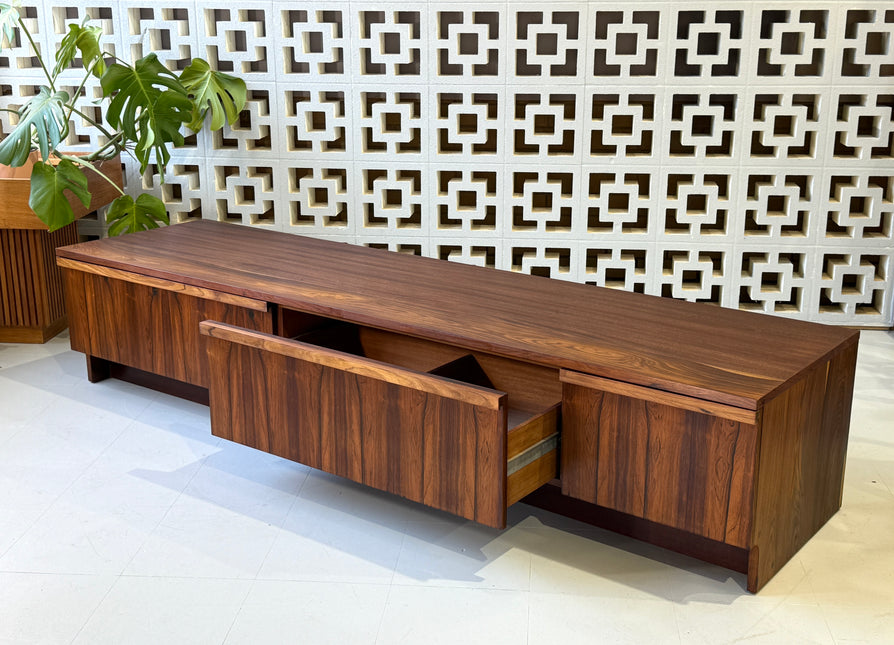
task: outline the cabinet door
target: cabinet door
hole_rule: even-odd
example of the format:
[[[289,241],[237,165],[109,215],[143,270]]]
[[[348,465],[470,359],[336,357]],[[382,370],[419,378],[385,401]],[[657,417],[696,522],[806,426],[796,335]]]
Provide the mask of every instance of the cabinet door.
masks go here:
[[[742,548],[748,544],[751,530],[757,426],[755,412],[563,370],[563,441],[561,475],[563,494]]]
[[[63,277],[70,322],[71,348],[89,355],[202,387],[208,387],[208,372],[204,337],[199,334],[199,323],[206,319],[216,319],[263,331],[272,331],[273,318],[264,302],[108,268],[70,261],[62,259],[59,264],[64,267]]]

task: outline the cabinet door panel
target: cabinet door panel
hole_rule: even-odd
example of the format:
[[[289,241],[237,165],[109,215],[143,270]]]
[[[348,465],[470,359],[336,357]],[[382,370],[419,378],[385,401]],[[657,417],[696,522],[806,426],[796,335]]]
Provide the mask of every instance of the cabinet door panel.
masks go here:
[[[747,546],[751,524],[756,425],[621,394],[594,389],[567,382],[564,386],[563,411],[562,489],[564,494],[665,525],[674,527],[737,546]]]
[[[273,318],[270,312],[213,299],[214,292],[205,291],[205,298],[175,290],[179,285],[170,282],[171,287],[146,285],[79,270],[65,269],[63,273],[67,305],[73,312],[71,319],[71,348],[89,355],[202,387],[208,387],[208,374],[204,337],[199,334],[199,322],[208,319],[215,319],[262,331],[272,332]],[[163,286],[165,281],[155,280]]]

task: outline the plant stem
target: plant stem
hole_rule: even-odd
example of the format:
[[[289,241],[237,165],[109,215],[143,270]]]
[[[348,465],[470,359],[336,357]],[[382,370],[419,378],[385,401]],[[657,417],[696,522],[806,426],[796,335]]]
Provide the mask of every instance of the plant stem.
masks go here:
[[[97,150],[88,154],[83,157],[84,160],[90,162],[100,159],[105,160],[110,158],[122,152],[123,146],[119,144],[119,140],[123,137],[123,133],[119,132],[104,145]],[[110,148],[114,148],[113,152],[107,155],[103,153]]]
[[[66,107],[69,107],[69,111],[65,118],[66,123],[70,120],[71,116],[75,109],[75,102],[81,91],[86,86],[86,82],[90,75],[93,67],[97,63],[95,61],[86,72],[80,84],[71,99],[71,103]],[[79,112],[80,115],[84,118],[89,118],[84,115]],[[91,122],[95,127],[99,127],[99,125]]]
[[[109,177],[89,162],[80,157],[63,154],[56,151],[56,155],[61,159],[70,161],[78,165],[85,166],[105,180],[117,190],[122,196],[126,194],[121,187],[117,184]]]
[[[114,135],[107,130],[105,128],[101,123],[93,119],[83,112],[76,108],[72,98],[72,103],[70,104],[69,119],[72,112],[78,115],[95,127],[105,136],[110,140],[114,139],[119,135]]]
[[[54,80],[45,64],[42,56],[30,32],[25,25],[21,14],[18,18],[18,23],[22,31],[26,36],[31,45],[33,51],[40,64],[41,67],[50,85],[50,89],[54,92],[56,91]]]

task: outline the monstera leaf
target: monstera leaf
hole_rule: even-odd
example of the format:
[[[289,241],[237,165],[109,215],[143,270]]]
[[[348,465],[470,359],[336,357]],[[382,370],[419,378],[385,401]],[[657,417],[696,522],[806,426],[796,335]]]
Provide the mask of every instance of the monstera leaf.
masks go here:
[[[158,61],[154,53],[137,60],[133,67],[117,63],[110,66],[102,77],[101,85],[106,95],[114,95],[109,104],[106,119],[109,125],[122,131],[127,138],[137,143],[134,152],[140,164],[143,173],[151,160],[152,152],[156,152],[156,161],[163,167],[171,157],[166,144],[182,145],[183,137],[179,131],[181,125],[191,119],[192,103],[178,79]]]
[[[2,45],[4,38],[11,47],[14,42],[14,30],[19,18],[19,8],[21,4],[18,0],[11,3],[0,3],[0,45]]]
[[[88,189],[88,180],[81,170],[71,161],[64,159],[56,166],[40,161],[35,162],[31,173],[29,206],[52,232],[73,222],[74,214],[72,207],[64,193],[68,190],[80,200],[84,207],[88,207],[91,200],[91,194]]]
[[[99,41],[102,34],[102,28],[97,26],[83,26],[74,24],[69,26],[69,31],[62,40],[56,55],[56,64],[53,71],[54,78],[71,64],[79,51],[86,69],[96,60],[96,64],[92,69],[93,76],[100,78],[105,71],[106,66],[102,56]]]
[[[53,230],[73,221],[74,213],[69,201],[73,195],[87,206],[91,197],[84,172],[94,162],[111,159],[124,152],[132,153],[139,162],[142,174],[151,163],[155,163],[162,183],[171,157],[170,148],[184,145],[183,126],[187,124],[197,133],[202,127],[210,110],[210,128],[216,130],[236,121],[246,102],[246,85],[240,78],[212,70],[207,61],[197,58],[180,74],[171,72],[151,53],[131,64],[115,56],[115,64],[107,66],[100,44],[104,28],[88,25],[89,16],[79,25],[71,25],[56,50],[54,64],[49,67],[22,16],[22,0],[0,1],[0,49],[21,44],[17,38],[28,39],[48,84],[20,108],[10,110],[17,118],[16,126],[0,142],[0,164],[16,167],[26,164],[34,148],[38,148],[41,161],[35,165],[32,177],[31,207]],[[122,196],[114,202],[108,216],[111,235],[157,227],[169,221],[163,202],[156,197],[142,195],[137,198]],[[98,109],[79,111],[75,97],[54,88],[58,77],[70,68],[78,55],[85,64],[80,89],[86,86],[89,73],[99,77],[103,95],[94,102]],[[73,113],[100,131],[104,139],[100,146],[77,159],[57,149],[68,135],[69,119]],[[58,166],[47,165],[50,156],[60,159]],[[116,182],[97,169],[99,179]]]
[[[70,97],[65,91],[52,92],[48,87],[41,87],[38,94],[30,99],[20,112],[18,124],[0,144],[0,164],[14,166],[22,166],[27,160],[32,148],[32,132],[37,141],[43,159],[48,159],[51,147],[54,150],[62,138],[62,134],[65,129],[64,108]]]
[[[152,195],[143,192],[135,201],[128,195],[124,195],[116,199],[112,204],[107,214],[108,234],[111,236],[158,228],[161,222],[168,225],[169,221],[163,201]]]
[[[225,122],[232,123],[245,105],[247,92],[244,82],[233,76],[212,69],[204,59],[194,59],[188,67],[181,73],[180,80],[186,90],[193,98],[195,106],[189,128],[195,132],[201,129],[206,114],[209,108],[212,114],[210,130],[219,130]]]

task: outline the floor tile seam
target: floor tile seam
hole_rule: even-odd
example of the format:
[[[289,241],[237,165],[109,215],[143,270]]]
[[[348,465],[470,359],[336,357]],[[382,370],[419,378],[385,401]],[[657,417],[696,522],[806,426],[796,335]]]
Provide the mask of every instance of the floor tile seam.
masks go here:
[[[0,575],[9,574],[16,575],[53,576],[73,577],[78,576],[86,577],[93,576],[117,577],[121,574],[98,571],[69,571],[49,570],[27,569],[4,569],[0,568]]]
[[[497,584],[493,586],[485,581],[478,582],[466,581],[448,581],[447,583],[436,581],[431,582],[415,579],[417,582],[408,582],[401,580],[393,582],[392,586],[404,589],[436,589],[491,591],[518,592],[525,593],[532,592],[529,587],[510,586]],[[408,578],[412,578],[412,576],[404,576],[404,579]]]
[[[292,494],[292,498],[287,511],[283,514],[282,518],[277,527],[277,532],[274,538],[270,543],[264,556],[260,561],[254,575],[253,580],[257,581],[262,570],[274,548],[279,541],[282,534],[285,529],[285,525],[297,501],[299,493],[307,479],[307,473],[305,470],[303,479],[296,490]]]
[[[141,393],[149,393],[150,395],[146,401],[144,406],[136,413],[131,413],[127,415],[131,422],[126,427],[128,428],[140,422],[140,420],[153,403],[157,402],[162,395],[162,393],[140,386],[139,386],[125,382],[123,382],[138,388]],[[90,383],[91,386],[100,385],[102,383]]]
[[[81,577],[85,578],[92,577],[113,577],[117,578],[119,574],[113,574],[97,572],[72,572],[66,573],[42,571],[19,571],[7,570],[5,571],[0,571],[0,575],[7,574],[13,575],[34,576],[59,577]]]
[[[42,414],[58,399],[62,398],[62,395],[57,394],[53,394],[48,402],[37,411],[32,414],[29,419],[21,422],[23,427],[22,427],[5,440],[0,442],[0,446],[4,445],[11,438],[18,435],[22,432],[27,429],[27,424],[30,424],[33,419]],[[11,381],[13,383],[20,383],[19,381],[5,377],[0,372],[0,382],[1,384],[3,379]]]
[[[389,583],[382,607],[381,613],[374,640],[374,645],[389,645],[380,640],[389,604],[394,586]]]
[[[765,611],[758,608],[759,616],[742,632],[745,634],[749,634],[762,623],[779,610],[792,597],[792,593],[786,593],[776,598],[775,602],[771,602]],[[816,608],[822,613],[822,609],[818,603],[797,603],[801,606],[808,606]],[[824,615],[823,616],[824,624],[829,635],[830,640],[834,643],[834,638],[829,627]],[[802,569],[807,577],[806,570],[801,563]],[[760,608],[759,603],[753,606]]]
[[[397,574],[397,569],[404,551],[406,547],[410,521],[406,519],[401,521],[401,534],[400,543],[397,549],[397,553],[391,573],[389,581],[389,597],[390,595],[390,589],[394,587],[397,583],[395,582]]]
[[[525,633],[525,645],[529,645],[531,637],[531,609],[530,592],[526,592],[526,599],[525,608],[526,612]]]
[[[272,583],[291,583],[330,586],[342,586],[346,585],[355,586],[362,586],[386,588],[391,586],[387,581],[361,580],[346,580],[318,577],[299,578],[287,577],[262,577],[254,580],[257,584]],[[243,578],[247,582],[251,578]]]
[[[813,578],[808,571],[801,558],[797,559],[805,572],[808,586],[809,586],[812,598],[814,599],[822,617],[825,626],[829,635],[830,641],[837,644],[839,642],[836,638],[827,617],[826,605],[830,604],[821,602],[815,588],[813,582]],[[841,604],[834,603],[837,607]]]
[[[875,475],[874,479],[880,484],[891,497],[890,502],[894,503],[894,489],[889,485],[888,480],[883,474],[883,470],[880,468],[880,464],[894,463],[894,460],[871,460],[873,471]],[[890,481],[894,482],[894,478]]]
[[[46,355],[37,357],[30,357],[20,362],[13,362],[0,365],[0,377],[4,377],[3,372],[7,370],[13,369],[27,365],[31,363],[36,362],[50,358],[53,358],[54,354],[48,352]],[[5,349],[4,345],[10,347],[17,348],[19,344],[0,343],[0,353]]]
[[[75,480],[72,484],[73,485],[83,477],[85,473],[97,463],[118,440],[126,431],[136,424],[136,420],[134,418],[130,418],[127,423],[123,425],[120,429],[97,454],[96,456],[84,470]]]
[[[135,573],[128,573],[126,568],[118,577],[130,579],[162,579],[200,581],[215,581],[238,582],[245,583],[255,581],[250,576],[200,575],[181,574],[177,575],[165,574]]]
[[[254,580],[248,577],[239,577],[222,575],[202,576],[179,574],[181,575],[158,574],[136,573],[122,573],[115,576],[118,578],[133,580],[165,580],[188,581],[203,581],[232,582],[248,583],[249,582],[265,582],[265,579]]]
[[[533,554],[528,551],[529,556],[528,559],[528,590],[530,593],[534,586],[534,558]],[[530,628],[530,621],[529,623],[529,630]]]
[[[19,425],[21,426],[6,437],[0,441],[0,454],[2,454],[3,447],[11,440],[22,432],[27,429],[27,425],[24,422]]]
[[[879,467],[880,460],[870,460],[873,473],[874,484],[880,484],[891,497],[890,502],[894,503],[894,491],[888,484],[886,480],[882,475],[882,471]]]
[[[438,589],[446,591],[470,591],[480,593],[522,594],[540,593],[525,589],[507,588],[477,587],[473,586],[433,585],[411,584],[396,582],[389,585],[389,587],[403,590]],[[573,594],[557,594],[560,595],[575,595]]]
[[[126,572],[136,558],[142,551],[148,541],[155,533],[169,515],[172,509],[183,496],[185,491],[189,486],[204,466],[208,456],[201,457],[201,464],[192,475],[168,506],[165,511],[147,534],[133,554],[128,560],[123,567],[121,573]]]
[[[0,562],[21,539],[31,531],[37,523],[41,521],[51,510],[55,508],[59,501],[64,495],[72,489],[74,485],[84,477],[86,472],[95,465],[102,456],[107,448],[113,444],[124,430],[122,429],[121,433],[111,440],[109,444],[92,459],[71,482],[61,490],[43,510],[28,526],[24,532],[5,550],[0,555]]]
[[[241,601],[237,610],[233,612],[231,620],[226,632],[220,642],[221,645],[225,645],[234,627],[246,604],[247,599],[253,590],[257,582],[257,579],[248,579],[249,584],[245,586]]]
[[[842,643],[853,642],[853,640],[849,638],[842,639],[836,638],[827,617],[827,610],[828,608],[826,604],[820,604],[819,609],[824,624],[829,634],[830,642],[836,645]]]
[[[121,578],[120,574],[115,577],[114,582],[110,585],[102,597],[93,608],[71,640],[69,641],[70,645],[74,645],[77,641],[80,635],[109,596],[114,588],[118,585]]]
[[[683,638],[681,622],[681,617],[679,614],[680,610],[679,607],[680,603],[671,601],[672,614],[673,616],[677,634],[677,642],[681,644],[684,643]]]

